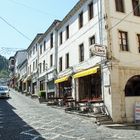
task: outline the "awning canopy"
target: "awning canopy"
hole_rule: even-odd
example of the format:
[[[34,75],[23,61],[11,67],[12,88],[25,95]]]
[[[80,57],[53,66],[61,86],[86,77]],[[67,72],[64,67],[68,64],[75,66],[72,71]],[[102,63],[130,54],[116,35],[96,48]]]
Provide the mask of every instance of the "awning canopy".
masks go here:
[[[98,65],[97,67],[91,68],[87,70],[80,72],[77,73],[73,75],[73,77],[74,79],[86,76],[96,73],[97,73],[97,69],[100,67]]]
[[[65,77],[60,78],[56,80],[55,79],[55,84],[60,83],[66,81],[68,81],[69,76],[65,76]]]

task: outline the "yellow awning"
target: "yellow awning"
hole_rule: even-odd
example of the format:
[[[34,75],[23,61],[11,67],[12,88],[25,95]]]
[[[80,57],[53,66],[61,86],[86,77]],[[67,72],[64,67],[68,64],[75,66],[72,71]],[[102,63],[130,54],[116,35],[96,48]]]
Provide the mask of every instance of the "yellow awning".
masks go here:
[[[55,84],[58,83],[60,83],[68,80],[69,77],[67,76],[60,78],[56,80],[55,79]]]
[[[73,78],[78,78],[90,75],[96,73],[97,73],[97,69],[100,67],[99,66],[92,68],[78,73],[77,73],[73,75]]]

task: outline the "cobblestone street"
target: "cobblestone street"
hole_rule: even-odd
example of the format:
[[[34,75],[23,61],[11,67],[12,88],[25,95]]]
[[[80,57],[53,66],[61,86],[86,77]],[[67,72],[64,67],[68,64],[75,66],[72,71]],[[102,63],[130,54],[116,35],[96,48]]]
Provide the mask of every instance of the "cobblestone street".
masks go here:
[[[92,119],[93,118],[87,118],[75,115],[65,113],[64,110],[58,109],[53,108],[45,105],[46,104],[41,104],[36,100],[21,94],[14,91],[10,91],[12,92],[10,94],[11,98],[7,100],[5,99],[1,99],[0,102],[0,140],[138,140],[140,139],[140,135],[139,130],[136,130],[130,127],[129,129],[116,129],[108,128],[104,126],[99,126],[95,125]]]

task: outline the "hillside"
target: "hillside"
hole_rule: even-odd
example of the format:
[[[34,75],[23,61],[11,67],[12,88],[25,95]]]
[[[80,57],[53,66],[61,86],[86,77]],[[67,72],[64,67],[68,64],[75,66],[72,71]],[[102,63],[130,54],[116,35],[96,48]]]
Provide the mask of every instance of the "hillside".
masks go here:
[[[4,78],[9,76],[8,65],[8,61],[5,57],[0,55],[0,78]]]

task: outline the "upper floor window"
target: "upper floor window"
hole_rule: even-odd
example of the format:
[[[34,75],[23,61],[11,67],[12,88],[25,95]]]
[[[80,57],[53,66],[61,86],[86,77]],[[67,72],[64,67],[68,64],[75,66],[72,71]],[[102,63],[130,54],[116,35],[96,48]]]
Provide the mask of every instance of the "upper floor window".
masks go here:
[[[33,70],[35,70],[35,62],[33,62]]]
[[[44,41],[44,51],[46,51],[46,41]]]
[[[69,53],[67,53],[66,56],[66,69],[69,68]]]
[[[140,34],[137,34],[138,47],[138,51],[140,54]]]
[[[95,35],[93,35],[93,36],[89,38],[89,45],[91,45],[95,44]]]
[[[128,33],[123,31],[119,31],[119,40],[120,50],[123,51],[129,51],[128,44]]]
[[[94,15],[93,10],[93,2],[91,2],[88,6],[88,10],[89,20],[91,20],[92,19]]]
[[[140,9],[139,0],[132,0],[133,12],[135,16],[140,16]]]
[[[35,46],[33,46],[33,54],[35,54]]]
[[[42,63],[39,64],[39,69],[40,71],[38,72],[42,73]]]
[[[121,12],[125,13],[124,12],[124,0],[115,0],[116,7],[116,11]]]
[[[31,66],[30,64],[29,70],[29,74],[31,74]]]
[[[62,57],[60,57],[59,60],[59,71],[62,71]]]
[[[50,47],[53,48],[53,33],[51,33],[50,38]]]
[[[37,58],[36,60],[36,70],[38,65],[37,62]]]
[[[67,25],[66,28],[66,39],[70,38],[69,37],[69,25]]]
[[[37,50],[37,43],[36,45],[36,52]]]
[[[53,55],[51,53],[50,58],[50,67],[54,66],[53,65]]]
[[[83,28],[83,13],[82,11],[79,15],[79,30],[82,26]]]
[[[63,41],[62,35],[63,35],[61,31],[59,35],[60,41],[59,39],[60,45],[61,45]]]
[[[11,60],[11,65],[14,65],[15,64],[15,60]]]
[[[45,70],[45,59],[43,62],[43,73]]]
[[[40,45],[40,56],[42,53],[42,45]]]
[[[84,60],[84,45],[83,42],[80,46],[79,44],[79,62],[85,61]]]

